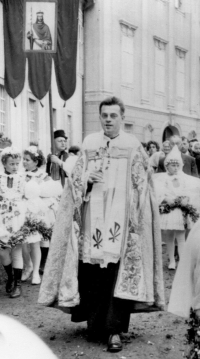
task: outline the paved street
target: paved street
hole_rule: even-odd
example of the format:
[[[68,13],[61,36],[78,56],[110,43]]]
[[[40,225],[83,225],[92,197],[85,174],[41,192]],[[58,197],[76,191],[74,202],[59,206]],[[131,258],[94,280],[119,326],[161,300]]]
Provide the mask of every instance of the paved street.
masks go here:
[[[60,359],[84,358],[85,359],[116,359],[123,359],[127,358],[140,359],[150,358],[157,359],[178,359],[183,358],[185,337],[187,327],[184,320],[164,312],[132,315],[129,334],[124,336],[123,340],[124,344],[124,350],[115,354],[111,354],[106,351],[106,344],[87,342],[86,323],[77,324],[71,323],[70,316],[56,309],[39,306],[37,302],[39,286],[32,286],[30,282],[23,284],[23,297],[16,299],[9,299],[4,290],[4,281],[1,275],[0,294],[0,313],[8,315],[18,320],[39,335]],[[166,303],[168,299],[173,277],[173,271],[169,272],[167,268],[166,256],[164,255],[165,289],[166,287]]]

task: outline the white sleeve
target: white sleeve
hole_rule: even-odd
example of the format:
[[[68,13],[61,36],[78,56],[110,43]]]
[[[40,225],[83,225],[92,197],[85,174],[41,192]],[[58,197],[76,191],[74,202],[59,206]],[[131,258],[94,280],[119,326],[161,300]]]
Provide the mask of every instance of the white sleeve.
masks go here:
[[[65,160],[67,161],[63,162],[63,169],[66,173],[69,177],[70,176],[75,165],[77,161],[78,157],[79,156],[70,156]]]

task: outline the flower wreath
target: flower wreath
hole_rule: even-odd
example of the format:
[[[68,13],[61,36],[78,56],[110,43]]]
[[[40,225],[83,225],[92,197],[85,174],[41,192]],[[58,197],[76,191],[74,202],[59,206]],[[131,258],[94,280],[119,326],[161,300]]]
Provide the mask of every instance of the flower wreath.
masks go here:
[[[194,208],[191,204],[187,203],[188,197],[184,196],[180,196],[176,198],[172,204],[167,203],[165,200],[159,205],[159,210],[160,214],[167,214],[177,208],[181,210],[182,212],[184,222],[184,226],[186,230],[187,228],[187,218],[189,215],[191,219],[194,223],[199,219],[200,215],[195,207]],[[185,204],[184,202],[185,200]]]
[[[37,232],[42,235],[44,241],[49,240],[51,239],[53,227],[47,228],[44,222],[42,221],[38,221],[34,219],[30,218],[27,218],[24,224],[20,229],[20,230],[14,233],[10,238],[8,242],[8,244],[12,247],[16,245],[16,244],[20,244],[24,242],[30,235],[33,235],[37,233]]]

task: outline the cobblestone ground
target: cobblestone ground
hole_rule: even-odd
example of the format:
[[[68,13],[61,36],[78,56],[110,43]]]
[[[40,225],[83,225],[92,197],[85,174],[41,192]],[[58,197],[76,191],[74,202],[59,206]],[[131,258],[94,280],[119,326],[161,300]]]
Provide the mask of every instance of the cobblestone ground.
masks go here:
[[[151,358],[156,359],[179,359],[184,357],[185,343],[185,335],[187,328],[184,319],[172,315],[166,312],[162,312],[132,315],[130,324],[129,333],[123,337],[124,346],[122,351],[118,353],[113,354],[106,352],[106,345],[101,343],[92,343],[87,341],[86,323],[77,324],[71,323],[70,316],[56,309],[40,307],[37,302],[39,287],[33,286],[28,282],[23,284],[23,296],[16,299],[10,299],[5,292],[4,274],[0,268],[0,313],[5,314],[14,318],[22,323],[35,332],[52,350],[60,359],[82,358],[87,359],[115,359],[119,358],[124,359],[128,358],[139,359]],[[168,303],[174,272],[167,269],[167,261],[165,251],[165,246],[163,246],[163,264],[165,284],[166,304]]]

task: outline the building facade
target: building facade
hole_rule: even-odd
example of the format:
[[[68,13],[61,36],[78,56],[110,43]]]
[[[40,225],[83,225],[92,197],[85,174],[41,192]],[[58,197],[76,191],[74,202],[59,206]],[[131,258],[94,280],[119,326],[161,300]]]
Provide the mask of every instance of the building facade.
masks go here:
[[[65,107],[58,94],[54,69],[52,75],[54,129],[64,129],[69,139],[68,145],[81,145],[83,137],[100,129],[98,109],[99,102],[107,96],[115,95],[122,98],[126,107],[126,115],[123,126],[124,130],[134,134],[142,141],[155,140],[160,143],[172,134],[184,135],[190,138],[196,137],[200,140],[200,4],[198,0],[80,0],[79,17],[77,67],[77,84],[75,93],[67,102]],[[4,86],[3,22],[2,9],[2,4],[0,1],[0,131],[12,139],[13,143],[22,150],[32,141],[37,141],[46,155],[50,150],[49,100],[47,95],[40,103],[29,90],[27,78],[23,91],[16,100],[16,107],[5,91]]]
[[[200,4],[198,0],[96,0],[94,5],[85,12],[84,19],[85,48],[84,125],[84,135],[93,132],[100,128],[98,117],[98,103],[104,98],[114,94],[123,99],[126,107],[126,117],[124,123],[125,131],[134,133],[141,141],[147,141],[153,139],[160,143],[172,134],[184,135],[190,138],[197,136],[200,140]]]

